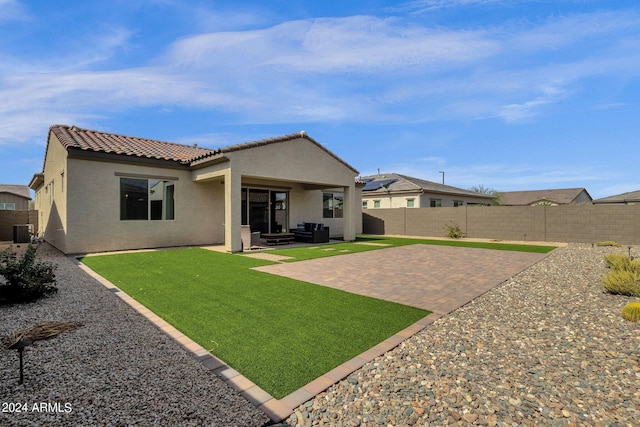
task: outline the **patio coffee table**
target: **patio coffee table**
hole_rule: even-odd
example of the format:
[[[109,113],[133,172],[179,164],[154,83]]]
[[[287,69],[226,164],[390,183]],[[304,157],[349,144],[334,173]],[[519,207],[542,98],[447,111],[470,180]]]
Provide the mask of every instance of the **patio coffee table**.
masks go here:
[[[265,239],[267,245],[271,245],[288,244],[292,243],[294,240],[294,233],[261,233],[261,238]]]

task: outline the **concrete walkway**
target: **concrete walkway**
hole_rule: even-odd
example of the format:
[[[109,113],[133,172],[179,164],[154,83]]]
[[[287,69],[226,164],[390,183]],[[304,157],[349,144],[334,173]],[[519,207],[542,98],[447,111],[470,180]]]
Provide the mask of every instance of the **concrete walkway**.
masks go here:
[[[442,315],[453,311],[544,258],[546,254],[418,244],[298,262],[257,267],[256,270],[338,289],[429,310]]]

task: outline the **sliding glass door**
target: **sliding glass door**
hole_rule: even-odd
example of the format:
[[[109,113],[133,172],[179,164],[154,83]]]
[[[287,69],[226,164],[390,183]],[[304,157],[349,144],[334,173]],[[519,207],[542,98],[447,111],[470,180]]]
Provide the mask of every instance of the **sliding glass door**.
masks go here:
[[[247,188],[242,188],[242,225],[250,225],[251,231],[258,231],[262,233],[276,233],[288,231],[288,192],[282,191]]]
[[[271,223],[272,225],[271,232],[288,232],[288,196],[287,192],[277,191],[271,191]]]

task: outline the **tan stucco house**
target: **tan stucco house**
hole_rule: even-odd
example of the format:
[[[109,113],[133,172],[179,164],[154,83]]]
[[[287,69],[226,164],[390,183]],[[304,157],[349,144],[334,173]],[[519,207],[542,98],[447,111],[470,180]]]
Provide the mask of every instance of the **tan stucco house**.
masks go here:
[[[396,208],[455,207],[469,205],[488,205],[492,203],[493,196],[483,194],[396,173],[384,173],[376,175],[366,176],[360,178],[365,184],[362,190],[362,209]]]
[[[29,187],[25,185],[10,185],[0,184],[0,210],[23,211],[29,210],[29,202],[31,198]]]
[[[43,171],[33,176],[30,186],[35,192],[35,208],[39,213],[39,232],[50,243],[65,253],[83,253],[159,247],[222,244],[229,253],[242,250],[242,225],[264,233],[286,231],[303,222],[321,223],[330,229],[331,236],[352,240],[361,232],[360,186],[355,182],[358,171],[303,132],[215,149],[211,149],[83,129],[73,126],[53,125],[49,131]]]

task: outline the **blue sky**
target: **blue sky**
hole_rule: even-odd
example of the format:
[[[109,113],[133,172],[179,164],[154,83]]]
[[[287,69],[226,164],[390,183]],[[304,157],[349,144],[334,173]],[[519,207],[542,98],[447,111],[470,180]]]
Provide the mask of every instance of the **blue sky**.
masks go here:
[[[0,0],[0,184],[28,184],[33,174],[41,171],[49,125],[62,124],[213,148],[297,132],[303,130],[366,175],[381,172],[398,172],[440,183],[444,171],[446,184],[464,188],[480,185],[500,191],[584,187],[596,198],[639,189],[640,127],[640,5],[635,1],[548,0],[281,1],[174,1],[170,0],[52,1]]]

